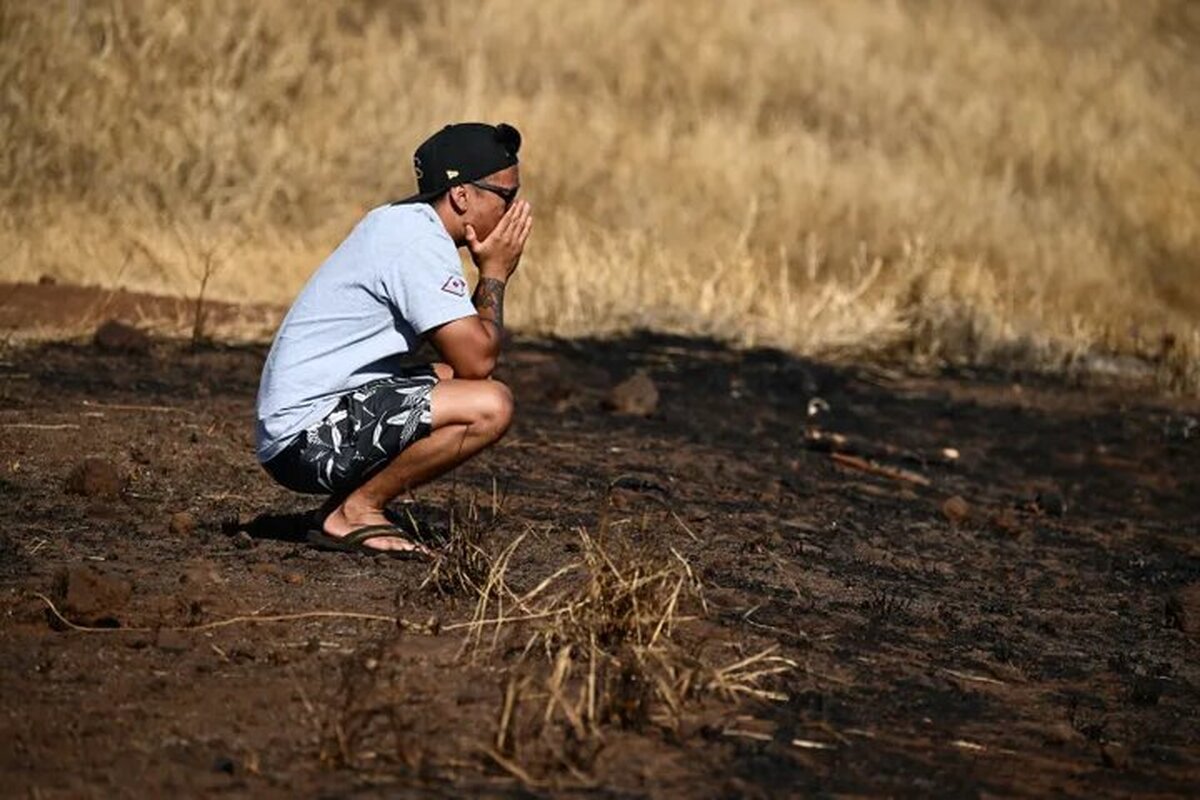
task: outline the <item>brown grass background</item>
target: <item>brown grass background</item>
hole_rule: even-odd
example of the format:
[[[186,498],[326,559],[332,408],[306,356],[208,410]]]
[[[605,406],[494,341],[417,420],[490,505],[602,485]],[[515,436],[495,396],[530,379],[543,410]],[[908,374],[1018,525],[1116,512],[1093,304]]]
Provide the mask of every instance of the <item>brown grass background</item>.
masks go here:
[[[672,2],[512,0],[474,3],[113,0],[109,2],[7,0],[0,7],[0,262],[5,280],[39,277],[191,296],[210,265],[209,297],[286,303],[365,209],[411,191],[410,153],[423,137],[449,120],[512,121],[526,134],[522,176],[539,221],[514,286],[509,319],[529,332],[608,333],[639,325],[782,346],[808,354],[902,353],[909,357],[1021,362],[1056,368],[1113,362],[1112,353],[1147,357],[1167,384],[1194,389],[1200,379],[1200,5],[1189,0],[989,0]]]

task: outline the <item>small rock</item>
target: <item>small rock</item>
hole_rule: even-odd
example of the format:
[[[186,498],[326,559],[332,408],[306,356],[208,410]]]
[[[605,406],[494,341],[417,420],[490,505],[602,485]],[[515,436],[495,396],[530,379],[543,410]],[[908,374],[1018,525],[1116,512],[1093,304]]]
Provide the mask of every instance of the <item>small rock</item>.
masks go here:
[[[224,773],[229,775],[233,775],[236,769],[236,762],[231,758],[227,756],[219,756],[214,760],[213,767],[214,772]]]
[[[659,401],[659,393],[656,385],[646,372],[639,370],[632,376],[613,387],[603,404],[606,409],[622,414],[641,416],[649,416],[656,411]]]
[[[120,627],[119,615],[130,599],[132,592],[132,585],[122,578],[102,572],[90,566],[76,566],[58,575],[58,592],[62,601],[61,609],[65,616],[75,623],[90,626]]]
[[[1182,588],[1171,594],[1166,601],[1164,611],[1164,623],[1195,638],[1200,638],[1200,582]]]
[[[170,653],[183,653],[190,649],[191,644],[187,636],[181,631],[166,628],[159,630],[156,638],[155,645],[160,650]]]
[[[971,511],[970,506],[965,499],[958,495],[955,495],[944,501],[941,505],[941,512],[952,524],[956,525],[965,521],[970,517]]]
[[[1065,721],[1062,721],[1048,725],[1043,732],[1043,738],[1047,744],[1058,745],[1063,745],[1079,739],[1080,735],[1071,724]]]
[[[253,548],[255,544],[254,539],[245,531],[240,531],[233,536],[235,548],[236,547],[244,550]]]
[[[1101,763],[1108,768],[1124,770],[1132,767],[1132,757],[1128,748],[1114,743],[1108,743],[1100,746]]]
[[[1177,594],[1168,596],[1164,604],[1163,621],[1163,625],[1185,632],[1188,620],[1180,598]]]
[[[67,477],[65,487],[67,492],[90,497],[116,498],[123,492],[127,484],[127,478],[115,464],[102,458],[88,457],[79,462]]]
[[[291,585],[300,585],[304,583],[304,578],[302,574],[295,572],[288,572],[283,575],[283,581]]]
[[[669,497],[671,493],[669,488],[663,483],[650,477],[633,474],[627,474],[616,477],[610,484],[610,490],[622,489],[634,492],[647,493],[657,493],[664,497]]]
[[[210,561],[202,559],[194,559],[185,564],[178,580],[181,584],[195,588],[205,588],[223,585],[225,581],[221,576],[217,565]]]
[[[991,515],[989,522],[996,531],[1016,538],[1021,532],[1021,526],[1019,521],[1012,509],[1005,508]]]
[[[196,521],[194,516],[185,510],[172,515],[169,522],[169,531],[173,534],[179,536],[190,536],[196,531]]]
[[[1063,516],[1066,512],[1067,506],[1065,499],[1061,494],[1055,491],[1042,491],[1037,493],[1034,500],[1034,504],[1037,509],[1049,515],[1059,517]]]
[[[1177,416],[1172,415],[1163,423],[1163,435],[1169,440],[1187,441],[1200,436],[1200,422],[1197,418],[1185,415]]]
[[[1144,707],[1157,705],[1166,687],[1166,681],[1156,676],[1142,675],[1133,678],[1129,687],[1129,699],[1135,705]]]
[[[95,331],[93,338],[93,343],[96,348],[105,352],[143,355],[150,351],[151,343],[149,336],[143,331],[131,325],[115,320],[108,320]]]
[[[37,283],[41,286],[52,286],[57,284],[57,280],[54,276],[47,274],[43,274],[39,276]]]

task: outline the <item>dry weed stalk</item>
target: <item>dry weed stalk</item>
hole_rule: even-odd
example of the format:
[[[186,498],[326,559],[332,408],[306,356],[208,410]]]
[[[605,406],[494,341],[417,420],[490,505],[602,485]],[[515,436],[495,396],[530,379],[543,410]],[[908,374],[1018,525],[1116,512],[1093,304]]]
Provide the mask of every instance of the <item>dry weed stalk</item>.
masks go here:
[[[464,506],[456,502],[458,483],[454,481],[449,508],[449,532],[438,544],[438,555],[421,584],[421,589],[430,588],[443,595],[468,597],[474,602],[490,590],[493,582],[489,580],[496,561],[485,547],[485,542],[501,517],[505,498],[499,487],[499,483],[493,476],[489,507],[485,511],[472,491]],[[414,531],[419,533],[420,526],[405,505],[405,512]]]
[[[503,629],[528,634],[520,655],[507,672],[495,735],[489,750],[493,760],[514,775],[536,778],[540,767],[564,769],[583,779],[610,726],[639,730],[649,724],[674,727],[690,699],[703,695],[781,700],[784,696],[768,687],[770,679],[797,666],[770,648],[725,665],[714,665],[695,643],[687,643],[678,636],[679,627],[705,608],[702,589],[686,559],[675,550],[658,557],[606,542],[580,529],[581,558],[558,570],[526,593],[516,593],[504,578],[520,537],[497,557],[472,621],[462,625],[467,631],[463,648],[474,658],[493,651]],[[485,634],[490,632],[492,648],[484,649]]]
[[[472,496],[464,513],[458,514],[451,506],[449,535],[439,550],[438,556],[421,584],[421,588],[431,588],[444,595],[464,595],[471,598],[478,598],[487,585],[487,578],[493,566],[493,560],[484,547],[489,528],[481,519],[477,505]],[[415,528],[415,520],[411,520]]]

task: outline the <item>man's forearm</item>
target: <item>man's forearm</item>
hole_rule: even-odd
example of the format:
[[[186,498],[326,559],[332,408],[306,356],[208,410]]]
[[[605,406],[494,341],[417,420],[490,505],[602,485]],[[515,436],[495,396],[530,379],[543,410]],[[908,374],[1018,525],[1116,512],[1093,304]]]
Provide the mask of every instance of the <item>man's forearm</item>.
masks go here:
[[[495,278],[481,277],[472,297],[472,301],[480,318],[485,321],[485,327],[489,332],[489,337],[493,340],[494,352],[498,355],[503,339],[503,310],[506,285],[504,281]]]

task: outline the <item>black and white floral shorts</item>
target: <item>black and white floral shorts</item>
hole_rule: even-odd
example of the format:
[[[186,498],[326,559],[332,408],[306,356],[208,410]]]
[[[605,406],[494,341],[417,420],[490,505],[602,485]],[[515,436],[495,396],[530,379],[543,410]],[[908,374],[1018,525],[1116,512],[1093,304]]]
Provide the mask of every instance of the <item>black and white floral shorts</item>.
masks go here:
[[[345,395],[326,417],[299,434],[287,447],[264,465],[267,472],[283,486],[301,493],[342,495],[351,492],[413,443],[429,435],[432,429],[431,391],[439,379],[430,365],[420,365],[390,377],[370,382]]]

